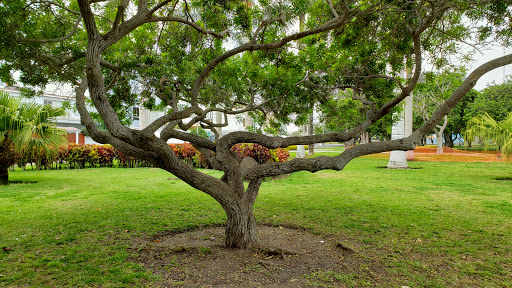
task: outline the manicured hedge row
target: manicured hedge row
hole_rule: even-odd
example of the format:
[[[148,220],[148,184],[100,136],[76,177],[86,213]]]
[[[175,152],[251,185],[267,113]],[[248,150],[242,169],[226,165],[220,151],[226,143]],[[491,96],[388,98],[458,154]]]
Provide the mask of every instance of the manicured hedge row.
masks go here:
[[[33,169],[81,169],[89,167],[114,167],[115,162],[117,166],[126,168],[151,166],[148,162],[137,159],[126,155],[117,150],[110,145],[76,144],[69,144],[66,146],[62,146],[56,151],[52,151],[49,153],[42,149],[34,149],[31,151],[27,151],[18,158],[17,166],[25,169],[26,165],[31,165]]]
[[[236,144],[231,150],[233,151],[242,159],[245,157],[251,157],[255,159],[257,163],[261,164],[269,162],[285,162],[290,155],[288,151],[282,148],[272,149],[272,150],[258,144],[246,143]]]
[[[47,154],[44,149],[29,151],[20,156],[17,163],[18,167],[26,168],[29,163],[33,169],[81,169],[89,167],[112,167],[117,166],[126,168],[141,167],[148,167],[152,165],[146,161],[137,159],[133,157],[126,155],[109,145],[75,144],[71,144],[61,147],[57,150]],[[259,164],[270,162],[285,162],[289,156],[288,151],[280,148],[271,150],[257,144],[244,144],[236,144],[232,149],[241,159],[245,157],[253,157]],[[211,168],[211,165],[206,157],[202,154],[189,143],[181,144],[169,144],[176,155],[182,160],[195,167],[202,168]]]

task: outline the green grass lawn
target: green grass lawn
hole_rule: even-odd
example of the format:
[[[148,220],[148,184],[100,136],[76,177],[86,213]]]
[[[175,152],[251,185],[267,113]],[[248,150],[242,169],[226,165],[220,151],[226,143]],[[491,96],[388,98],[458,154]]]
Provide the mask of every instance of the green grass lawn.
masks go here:
[[[512,287],[512,181],[496,181],[495,177],[512,177],[512,164],[503,163],[409,162],[410,166],[422,169],[392,170],[377,168],[387,165],[387,160],[355,159],[341,172],[296,173],[285,179],[264,182],[254,211],[259,222],[302,227],[319,234],[329,235],[355,246],[367,260],[380,268],[378,283],[385,283],[384,287]],[[132,250],[128,249],[132,239],[172,231],[181,231],[204,225],[222,224],[225,218],[222,209],[213,199],[193,189],[162,170],[151,168],[124,169],[118,168],[97,168],[93,169],[50,171],[16,171],[11,173],[10,180],[38,182],[0,187],[0,247],[8,247],[10,251],[0,250],[0,286],[13,287],[101,287],[150,286],[157,277],[130,260]],[[336,271],[325,271],[309,275],[312,285],[323,286],[338,285],[350,287],[375,286],[373,276],[362,268],[350,275],[341,275]],[[219,172],[207,171],[219,176]]]

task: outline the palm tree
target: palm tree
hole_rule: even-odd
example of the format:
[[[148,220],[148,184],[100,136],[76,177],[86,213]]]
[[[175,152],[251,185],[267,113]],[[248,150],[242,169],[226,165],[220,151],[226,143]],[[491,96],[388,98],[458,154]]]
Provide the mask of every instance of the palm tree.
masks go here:
[[[465,140],[470,141],[476,137],[481,140],[481,141],[486,148],[491,144],[497,145],[501,150],[501,154],[508,157],[512,154],[512,112],[510,112],[505,119],[499,122],[496,121],[486,113],[471,119],[468,124],[465,136]]]
[[[35,103],[22,103],[19,98],[12,97],[4,91],[0,91],[0,185],[8,185],[8,168],[16,162],[17,155],[31,151],[36,151],[43,150],[49,153],[56,147],[62,144],[66,143],[66,131],[56,128],[54,121],[55,117],[65,115],[65,110],[61,108],[54,108],[48,105],[42,105]]]

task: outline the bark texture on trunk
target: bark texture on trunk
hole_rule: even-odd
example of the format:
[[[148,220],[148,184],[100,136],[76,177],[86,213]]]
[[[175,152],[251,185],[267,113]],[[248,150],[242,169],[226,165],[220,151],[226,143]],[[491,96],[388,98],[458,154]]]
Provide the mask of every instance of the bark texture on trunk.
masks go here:
[[[16,163],[16,153],[14,147],[14,142],[9,139],[9,135],[5,134],[3,139],[0,143],[0,185],[9,185],[8,176],[8,168]]]
[[[255,218],[251,207],[250,209],[244,209],[234,213],[227,213],[227,217],[225,235],[225,244],[227,248],[245,249],[250,248],[254,246],[257,240],[257,231]]]
[[[454,148],[454,138],[452,138],[452,134],[451,131],[447,131],[445,130],[443,134],[444,139],[445,143],[445,147],[446,146],[450,148]]]
[[[308,136],[313,136],[313,127],[314,129],[313,120],[313,113],[312,113],[309,118],[308,129]],[[308,154],[309,156],[314,155],[314,144],[312,143],[311,142],[308,146],[309,153]]]
[[[8,175],[8,168],[4,167],[0,167],[0,185],[7,185],[9,184]]]
[[[446,114],[444,117],[444,121],[443,125],[437,125],[437,127],[439,130],[436,129],[435,131],[437,140],[437,154],[443,154],[443,137],[444,131],[447,125],[448,120]]]
[[[439,132],[436,132],[437,146],[437,154],[443,154],[443,134]]]

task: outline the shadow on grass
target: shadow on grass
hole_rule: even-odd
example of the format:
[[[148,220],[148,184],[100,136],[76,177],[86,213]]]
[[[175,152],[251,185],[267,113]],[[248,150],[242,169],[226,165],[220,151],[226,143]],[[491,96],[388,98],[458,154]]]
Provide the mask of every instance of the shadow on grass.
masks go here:
[[[380,166],[376,168],[381,169],[399,170],[403,169],[410,170],[423,169],[423,167],[415,167],[399,168],[389,168],[386,166]]]
[[[9,181],[10,186],[11,185],[26,184],[33,184],[38,182],[35,181]]]

